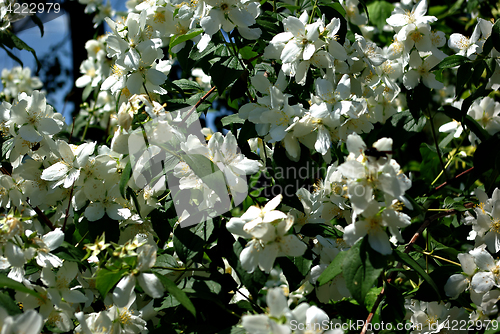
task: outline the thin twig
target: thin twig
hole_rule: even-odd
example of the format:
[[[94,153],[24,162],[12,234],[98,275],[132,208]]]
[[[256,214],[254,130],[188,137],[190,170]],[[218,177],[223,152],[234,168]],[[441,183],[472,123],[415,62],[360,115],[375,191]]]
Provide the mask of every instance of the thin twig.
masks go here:
[[[28,203],[41,219],[51,230],[55,230],[55,228],[54,226],[45,214],[36,206],[34,207],[32,206]]]
[[[216,90],[216,86],[213,86],[194,106],[190,109],[187,115],[181,122],[181,124],[187,121],[187,120],[190,116],[196,109],[199,105],[205,101],[209,96],[211,94]]]
[[[409,253],[413,247],[413,246],[419,237],[423,232],[430,224],[432,222],[438,219],[448,216],[457,214],[461,212],[461,211],[455,209],[451,209],[444,212],[438,213],[433,215],[425,220],[419,228],[415,233],[409,242],[405,247],[404,253]],[[365,334],[367,330],[368,325],[371,321],[374,315],[384,296],[385,291],[385,287],[383,287],[374,304],[371,311],[368,316],[364,324],[361,334]],[[390,285],[397,275],[397,271],[392,271],[386,281]],[[465,203],[464,207],[468,209],[474,207],[474,203]],[[402,262],[399,262],[395,268],[402,268],[403,264]]]
[[[433,189],[432,189],[428,195],[429,196],[434,193],[438,191],[442,188],[451,183],[455,181],[461,177],[473,171],[474,169],[474,167],[472,167],[468,169],[450,179],[446,181],[440,185]]]
[[[73,195],[74,185],[74,181],[73,184],[70,190],[70,192],[68,204],[66,211],[64,222],[62,228],[63,233],[65,230],[66,225],[69,214],[70,209],[71,205],[71,203]]]

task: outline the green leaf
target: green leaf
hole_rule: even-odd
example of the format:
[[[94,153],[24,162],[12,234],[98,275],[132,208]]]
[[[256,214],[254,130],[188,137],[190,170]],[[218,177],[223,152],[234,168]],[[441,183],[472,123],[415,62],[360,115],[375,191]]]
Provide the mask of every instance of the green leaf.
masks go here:
[[[4,43],[8,46],[12,48],[14,47],[20,50],[26,50],[32,53],[36,61],[37,65],[37,73],[40,68],[41,64],[36,55],[36,53],[34,49],[29,46],[23,41],[18,37],[16,35],[9,31],[5,32],[4,30],[3,34],[6,35],[10,38],[10,44]]]
[[[342,265],[346,256],[348,252],[349,251],[341,251],[341,252],[337,254],[337,255],[330,264],[323,272],[318,279],[318,282],[320,286],[332,280],[342,272]]]
[[[221,119],[222,124],[224,127],[231,124],[242,124],[246,121],[245,120],[240,118],[238,114],[232,114],[234,115],[225,116],[225,117]]]
[[[5,159],[7,154],[13,147],[14,142],[14,138],[12,138],[2,142],[1,147],[1,159],[3,160]]]
[[[12,316],[22,313],[19,307],[13,299],[5,292],[2,293],[0,293],[0,307],[1,307],[6,310],[9,315]]]
[[[487,140],[490,136],[488,132],[474,119],[471,116],[467,115],[464,119],[464,124],[483,142]]]
[[[486,67],[486,65],[485,61],[476,61],[474,64],[472,77],[470,82],[476,86],[479,86],[481,82],[482,78],[482,75]]]
[[[417,262],[411,257],[408,254],[395,250],[395,254],[398,259],[405,264],[416,271],[433,289],[436,293],[439,299],[441,299],[441,296],[438,288],[434,281]]]
[[[386,19],[390,17],[392,12],[394,9],[394,5],[385,1],[374,1],[367,6],[368,11],[371,22],[381,31],[386,24]]]
[[[156,274],[156,275],[160,280],[169,294],[173,296],[182,305],[196,318],[196,310],[194,306],[189,298],[184,291],[177,287],[177,286],[173,281],[166,277],[162,275]]]
[[[491,38],[492,38],[493,43],[493,47],[498,51],[500,51],[500,19],[496,21],[492,28]]]
[[[25,293],[27,293],[41,300],[43,300],[43,299],[40,295],[40,294],[33,290],[28,288],[22,284],[12,279],[11,279],[4,275],[0,275],[0,287],[8,288]]]
[[[364,304],[367,310],[371,311],[373,307],[374,306],[379,294],[380,294],[383,288],[384,287],[373,287],[375,288],[371,288],[367,294],[364,301]]]
[[[112,271],[106,268],[102,268],[97,272],[96,279],[96,287],[100,294],[104,298],[107,294],[120,280],[124,276],[129,272],[129,269],[123,269],[116,271]]]
[[[203,90],[199,84],[195,81],[186,79],[179,79],[181,80],[176,80],[171,83],[182,90],[194,90],[198,92]]]
[[[57,250],[62,250],[57,252],[54,254],[65,260],[75,262],[81,263],[82,259],[86,256],[86,252],[79,248],[78,248],[71,244],[65,241],[63,243]]]
[[[466,63],[470,63],[471,61],[470,59],[464,56],[456,55],[451,55],[453,56],[449,56],[444,59],[438,64],[431,69],[431,71],[434,71],[440,69],[452,68],[458,66],[462,65]]]
[[[407,99],[409,108],[411,114],[415,120],[419,120],[421,116],[421,112],[425,111],[429,106],[431,102],[431,98],[432,94],[430,93],[430,89],[421,83],[414,88],[415,89],[407,91]]]
[[[122,173],[119,184],[119,190],[122,197],[126,199],[126,188],[129,181],[132,175],[132,166],[130,160],[129,160],[126,165]]]
[[[369,246],[367,237],[366,237],[356,242],[347,253],[342,264],[342,269],[347,287],[355,300],[361,305],[363,305],[365,297],[370,290],[374,287],[386,264],[386,257],[375,251]]]
[[[278,257],[275,263],[279,265],[283,272],[283,274],[286,278],[290,288],[290,291],[294,291],[300,287],[303,280],[304,276],[297,268],[293,262],[287,257]]]
[[[10,51],[6,48],[5,49],[4,45],[0,44],[0,47],[5,50],[8,56],[19,64],[22,66],[20,67],[24,67],[23,62],[16,56]]]
[[[211,219],[207,221],[199,224],[190,228],[177,227],[174,231],[174,236],[173,240],[174,248],[180,260],[186,262],[199,254],[204,248],[214,229],[214,225]]]
[[[230,57],[222,61],[224,58],[220,61],[212,65],[212,66],[209,72],[220,96],[222,95],[228,86],[229,86],[239,78],[244,71],[243,67],[239,63],[238,59],[234,57]]]
[[[172,37],[169,44],[169,53],[171,53],[171,48],[183,42],[185,42],[197,36],[203,32],[203,28],[194,28],[185,33],[185,34]]]
[[[366,14],[369,21],[370,21],[370,15],[365,1],[364,0],[360,0],[359,2],[363,9],[363,10]]]
[[[464,100],[462,104],[461,109],[464,115],[468,112],[469,108],[475,100],[481,97],[487,96],[492,90],[488,89],[487,88],[486,90],[484,85],[478,88],[468,97]],[[468,75],[469,75],[470,78],[470,72]]]
[[[171,268],[179,268],[179,265],[173,256],[169,254],[162,254],[157,257],[154,267],[154,271],[160,274],[165,275],[174,271],[173,269],[168,269]]]
[[[41,35],[42,38],[44,34],[44,30],[43,23],[40,19],[35,13],[34,15],[30,15],[31,20],[39,27]]]
[[[466,63],[462,65],[458,69],[457,73],[456,88],[456,97],[460,97],[462,94],[467,88],[468,83],[471,79],[471,75],[473,68],[473,64],[471,63]]]
[[[155,308],[155,311],[158,312],[164,309],[175,307],[181,304],[180,303],[180,302],[170,294],[164,298],[162,303],[159,307]]]

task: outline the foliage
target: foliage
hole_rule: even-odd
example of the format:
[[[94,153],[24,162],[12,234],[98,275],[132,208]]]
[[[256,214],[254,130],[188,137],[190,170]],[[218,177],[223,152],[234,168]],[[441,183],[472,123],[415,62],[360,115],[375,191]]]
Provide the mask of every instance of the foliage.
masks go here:
[[[494,333],[498,328],[500,225],[499,159],[495,153],[500,144],[500,56],[500,28],[497,5],[491,1],[402,2],[343,0],[289,1],[127,1],[128,13],[117,13],[103,1],[81,1],[99,29],[106,22],[112,32],[84,42],[89,56],[81,65],[76,87],[83,88],[83,103],[73,125],[46,103],[41,81],[25,67],[2,70],[1,112],[0,239],[0,329],[4,332],[146,333],[330,333],[379,332],[424,333],[481,331]],[[15,60],[11,48],[35,51],[14,35],[9,23],[20,18],[11,11],[13,0],[0,3],[0,46]],[[200,118],[211,120],[216,109],[230,112],[215,128],[201,127]],[[59,76],[58,65],[42,61],[43,73]],[[45,88],[55,91],[59,81]]]

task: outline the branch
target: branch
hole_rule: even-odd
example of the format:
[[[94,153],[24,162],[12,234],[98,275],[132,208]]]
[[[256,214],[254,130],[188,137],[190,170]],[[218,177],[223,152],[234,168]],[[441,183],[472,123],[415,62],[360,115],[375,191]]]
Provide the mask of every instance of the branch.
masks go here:
[[[196,109],[199,105],[205,101],[209,96],[211,94],[215,91],[216,87],[217,86],[213,86],[195,105],[190,109],[187,115],[181,122],[182,123],[186,122],[187,120],[190,116]]]
[[[409,242],[405,247],[404,253],[409,253],[413,247],[413,246],[419,237],[423,232],[430,224],[432,222],[438,219],[448,216],[457,214],[461,212],[461,211],[455,209],[451,209],[431,216],[425,220],[419,228],[415,233]],[[385,290],[385,286],[378,296],[364,324],[361,334],[366,334],[368,324],[370,323],[376,311],[384,296]],[[387,278],[387,283],[391,284],[397,274],[397,271],[393,271]],[[474,207],[474,203],[469,202],[464,204],[464,208],[465,207],[469,209]],[[402,262],[399,262],[396,268],[402,268],[403,264]]]
[[[35,207],[33,207],[29,204],[41,219],[52,231],[56,229],[55,228],[54,226],[48,218],[37,206]]]
[[[474,169],[474,167],[472,167],[468,169],[450,179],[446,181],[440,185],[433,189],[432,189],[428,195],[429,196],[440,190],[442,188],[454,182],[461,177],[473,171]]]

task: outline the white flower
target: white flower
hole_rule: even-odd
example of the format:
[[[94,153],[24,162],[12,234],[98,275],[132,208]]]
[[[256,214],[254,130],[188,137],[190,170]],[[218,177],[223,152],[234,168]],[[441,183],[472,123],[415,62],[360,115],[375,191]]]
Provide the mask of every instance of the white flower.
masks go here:
[[[242,315],[242,325],[248,333],[254,334],[291,333],[288,324],[282,324],[276,321],[278,319],[291,319],[292,313],[288,307],[286,297],[285,297],[281,288],[274,288],[268,290],[266,298],[269,314],[247,315]]]
[[[21,314],[13,316],[9,316],[6,310],[2,307],[0,307],[0,326],[2,334],[38,334],[41,332],[43,325],[43,320],[42,316],[33,310],[29,310]]]
[[[72,186],[75,181],[79,178],[81,168],[87,164],[90,155],[93,154],[95,148],[96,142],[90,143],[85,143],[78,146],[69,144],[62,140],[58,140],[57,145],[58,145],[59,153],[62,161],[56,163],[45,169],[42,173],[41,179],[48,181],[56,181],[52,186],[53,189],[62,184],[64,188],[68,188]]]
[[[410,219],[407,215],[400,213],[398,214],[394,211],[387,209],[380,213],[380,209],[379,204],[375,201],[371,201],[362,214],[362,218],[351,224],[345,227],[344,239],[348,244],[352,245],[358,240],[368,234],[368,241],[371,247],[378,252],[384,255],[388,255],[392,253],[391,243],[387,234],[383,228],[387,226],[393,235],[402,240],[399,232],[399,228],[404,227],[410,224]]]
[[[492,135],[500,131],[500,103],[496,101],[488,96],[474,101],[468,110],[467,114],[473,118],[491,135]],[[469,137],[470,141],[474,144],[479,140],[476,136],[471,133]]]
[[[132,273],[122,278],[113,291],[113,300],[116,305],[121,308],[127,306],[136,284],[137,281],[141,287],[147,294],[153,298],[162,298],[164,289],[163,285],[159,279],[155,274],[146,272],[150,270],[154,265],[156,261],[156,249],[150,245],[144,245],[138,249],[137,265],[135,269],[138,273]]]
[[[87,297],[82,292],[70,287],[70,283],[75,279],[79,271],[77,262],[65,261],[62,267],[54,274],[51,267],[47,266],[42,269],[41,278],[42,282],[48,287],[47,292],[51,300],[56,306],[61,307],[61,303],[67,302],[70,303],[84,303],[87,301]]]
[[[277,220],[287,218],[286,214],[280,211],[275,209],[280,203],[283,197],[281,194],[266,203],[266,205],[262,208],[255,206],[250,206],[247,210],[239,219],[245,221],[245,225],[244,230],[248,233],[255,233],[254,228],[260,228],[268,225],[261,225],[264,224],[271,223]]]
[[[443,84],[435,79],[435,74],[428,71],[436,65],[441,61],[433,55],[431,55],[422,60],[420,57],[418,52],[414,50],[410,55],[409,65],[411,69],[406,73],[404,75],[403,79],[403,83],[407,89],[412,89],[416,87],[421,80],[425,86],[430,88],[439,89],[443,88]]]
[[[279,56],[283,63],[290,63],[302,59],[307,60],[311,59],[317,48],[316,43],[319,37],[319,29],[324,23],[318,19],[315,23],[307,24],[309,16],[305,10],[299,18],[292,16],[287,17],[283,22],[285,32],[278,34],[271,40],[270,45],[272,46],[281,44],[285,44]]]
[[[454,299],[458,298],[459,295],[466,290],[469,289],[472,276],[473,276],[477,268],[477,267],[474,261],[474,257],[470,254],[462,253],[457,256],[459,260],[463,270],[463,274],[455,274],[451,276],[445,284],[444,288],[446,295]]]
[[[245,224],[244,230],[254,238],[248,243],[246,248],[241,251],[240,259],[243,269],[250,273],[254,271],[257,266],[262,270],[269,273],[273,267],[276,257],[285,256],[301,256],[307,248],[306,244],[299,240],[297,236],[287,233],[294,224],[294,219],[290,215],[288,218],[279,220],[272,223],[263,223],[256,227],[251,229],[247,229]]]
[[[235,136],[229,131],[224,138],[221,133],[217,132],[209,139],[208,148],[212,153],[213,161],[224,174],[226,181],[230,188],[233,195],[237,195],[233,192],[240,193],[246,193],[248,187],[245,178],[241,175],[250,175],[257,172],[261,166],[260,162],[246,158],[242,153],[238,153],[238,149]]]
[[[221,28],[226,32],[230,32],[235,28],[237,28],[239,33],[245,38],[250,39],[258,39],[261,34],[260,28],[248,28],[256,23],[255,19],[260,13],[260,5],[258,2],[246,0],[205,0],[206,3],[211,6],[211,7],[207,14],[201,19],[200,24],[208,35],[212,35],[219,31]]]
[[[42,267],[50,266],[54,267],[58,267],[62,266],[63,262],[60,258],[50,252],[61,246],[64,240],[64,232],[62,232],[60,228],[56,228],[56,229],[45,234],[41,239],[37,237],[33,238],[33,243],[35,243],[37,247],[36,260],[37,264]]]
[[[385,21],[390,25],[396,28],[400,28],[398,35],[398,40],[404,41],[409,31],[415,30],[415,27],[421,24],[428,24],[437,21],[437,18],[433,16],[426,16],[427,8],[427,4],[426,0],[420,0],[412,9],[411,11],[406,11],[400,7],[396,7],[392,13],[392,15]]]
[[[19,127],[19,135],[24,139],[33,143],[42,141],[44,135],[53,135],[59,132],[65,124],[62,115],[57,116],[54,112],[52,107],[46,104],[45,95],[38,91],[33,91],[32,96],[29,96],[25,93],[20,93],[18,97],[19,102],[12,106],[10,113],[10,119],[7,123],[7,126],[10,126],[12,131],[14,124]]]
[[[476,58],[475,52],[480,52],[481,48],[478,43],[481,33],[480,27],[478,23],[475,28],[471,37],[469,38],[463,35],[458,33],[454,33],[450,35],[448,42],[448,46],[453,50],[459,55],[464,56],[473,60]]]
[[[500,288],[500,261],[495,262],[491,254],[485,250],[481,248],[476,248],[469,253],[474,257],[474,260],[478,268],[483,271],[478,272],[472,277],[471,286],[474,291],[478,293],[484,293],[489,291],[495,286]]]

